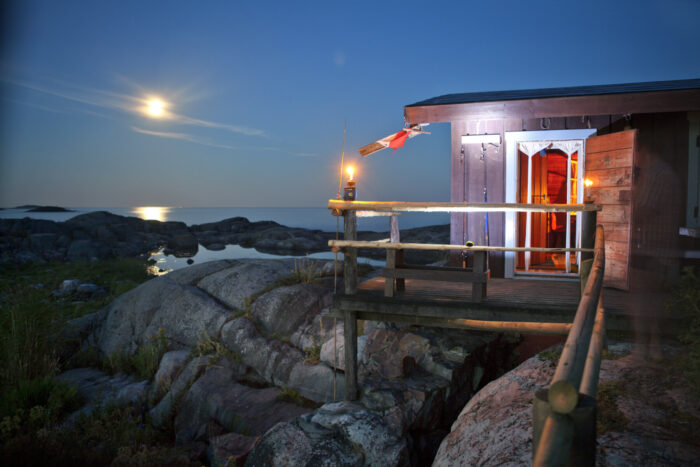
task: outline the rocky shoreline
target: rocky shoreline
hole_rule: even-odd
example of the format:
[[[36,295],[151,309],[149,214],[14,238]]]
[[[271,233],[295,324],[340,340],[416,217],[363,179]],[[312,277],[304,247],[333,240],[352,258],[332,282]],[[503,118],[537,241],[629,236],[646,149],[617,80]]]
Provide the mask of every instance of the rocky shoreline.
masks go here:
[[[0,262],[27,263],[40,263],[52,261],[97,260],[101,259],[146,256],[163,248],[165,253],[181,257],[190,257],[196,254],[201,246],[210,250],[222,250],[229,244],[255,249],[260,252],[279,255],[300,255],[330,250],[327,241],[336,237],[334,232],[288,227],[272,221],[251,222],[243,217],[235,217],[217,222],[188,226],[183,222],[147,220],[116,215],[105,211],[98,211],[76,216],[63,222],[27,218],[17,219],[0,219]],[[449,224],[402,230],[402,240],[408,242],[449,243]],[[419,264],[426,264],[443,259],[439,252],[407,252],[407,261]],[[389,237],[389,232],[364,232],[358,234],[360,240],[374,240]],[[384,257],[384,250],[360,250],[360,256],[380,259]]]

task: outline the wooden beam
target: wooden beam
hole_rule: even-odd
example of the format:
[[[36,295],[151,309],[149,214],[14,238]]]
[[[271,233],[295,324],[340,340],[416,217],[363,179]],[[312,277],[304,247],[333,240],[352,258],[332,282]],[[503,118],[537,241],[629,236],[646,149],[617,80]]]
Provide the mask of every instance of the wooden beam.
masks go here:
[[[376,312],[356,311],[356,319],[390,322],[395,322],[425,326],[497,332],[513,332],[546,335],[567,335],[571,327],[571,323],[555,323],[523,321],[498,321],[476,320],[460,318],[438,318],[416,315],[394,314],[382,312]],[[327,316],[333,317],[341,314],[334,311]]]
[[[597,211],[602,210],[600,206],[592,204],[536,204],[514,203],[477,203],[455,202],[403,202],[391,201],[387,202],[369,201],[347,201],[331,199],[328,203],[328,209],[360,211],[420,212],[549,212],[570,212]]]
[[[442,271],[438,270],[428,270],[420,268],[414,269],[410,267],[396,268],[391,268],[387,262],[387,268],[383,268],[381,275],[387,278],[387,284],[393,279],[418,279],[457,282],[469,282],[484,283],[488,280],[489,276],[488,272],[474,272],[463,269],[455,271],[455,270]]]
[[[468,319],[498,321],[523,321],[524,316],[530,322],[549,322],[570,323],[574,316],[573,312],[559,308],[542,308],[535,310],[522,307],[495,307],[491,305],[479,304],[461,304],[453,302],[445,303],[404,301],[377,296],[373,297],[359,296],[335,296],[333,309],[339,310],[350,309],[360,312],[385,313],[396,315],[415,316],[419,315],[428,318],[453,319]],[[342,318],[342,312],[335,317]]]
[[[349,249],[364,248],[395,250],[417,250],[440,251],[450,251],[454,250],[461,251],[493,252],[500,251],[524,252],[527,251],[556,253],[575,252],[592,252],[592,249],[582,248],[555,248],[533,247],[495,247],[437,244],[411,243],[392,243],[369,241],[329,240],[327,245],[333,248],[345,248]]]
[[[700,89],[664,91],[587,96],[578,96],[469,103],[404,107],[405,120],[408,124],[448,122],[472,119],[529,119],[561,117],[651,113],[692,111],[700,110]]]
[[[344,252],[344,286],[346,294],[352,294],[356,293],[357,287],[357,276],[358,272],[357,265],[357,249],[350,249]],[[355,211],[343,211],[344,235],[344,239],[347,241],[352,241],[357,239],[357,221]],[[381,240],[379,244],[383,244]]]
[[[358,399],[357,364],[357,317],[356,312],[349,310],[345,310],[343,315],[344,323],[344,345],[345,367],[345,400],[353,401]]]

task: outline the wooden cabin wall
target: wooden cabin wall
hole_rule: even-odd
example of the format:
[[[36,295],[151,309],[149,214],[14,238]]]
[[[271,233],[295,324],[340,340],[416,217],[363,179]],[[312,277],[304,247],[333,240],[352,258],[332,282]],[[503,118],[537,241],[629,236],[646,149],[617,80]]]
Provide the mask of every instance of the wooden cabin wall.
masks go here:
[[[641,114],[632,116],[632,127],[638,129],[638,136],[634,175],[635,181],[633,189],[632,249],[631,288],[644,287],[645,278],[655,275],[659,284],[674,282],[677,278],[680,260],[671,257],[680,247],[679,228],[684,224],[687,187],[688,141],[689,124],[685,112],[671,113]]]
[[[487,172],[487,193],[489,202],[505,202],[505,132],[568,129],[598,128],[598,134],[606,134],[624,126],[626,119],[621,115],[602,115],[598,116],[578,116],[543,119],[473,119],[455,120],[451,122],[451,202],[483,202],[484,168]],[[468,239],[480,245],[485,245],[484,225],[485,217],[483,213],[452,213],[451,218],[451,244],[464,244]],[[499,147],[487,146],[486,165],[481,159],[481,145],[462,145],[461,140],[462,135],[500,134],[502,143]],[[505,217],[503,213],[489,213],[489,245],[502,247],[505,243]],[[490,253],[489,264],[493,277],[504,277],[504,258],[502,253]],[[460,261],[459,255],[454,254],[451,262],[456,265]]]

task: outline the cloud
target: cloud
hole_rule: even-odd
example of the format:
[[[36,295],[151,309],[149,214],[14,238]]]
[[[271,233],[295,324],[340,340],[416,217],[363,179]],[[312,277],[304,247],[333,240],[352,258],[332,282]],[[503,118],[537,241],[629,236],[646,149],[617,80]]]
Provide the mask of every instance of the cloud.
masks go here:
[[[134,114],[141,115],[148,102],[147,92],[143,91],[142,96],[136,96],[104,90],[85,87],[78,87],[67,83],[53,82],[53,86],[44,86],[24,81],[1,78],[6,83],[56,97],[103,109],[116,110]],[[195,126],[219,129],[248,136],[265,136],[265,131],[241,125],[228,124],[190,117],[169,111],[163,120],[183,125]],[[178,102],[188,100],[177,95]]]
[[[176,139],[191,142],[197,144],[214,147],[235,150],[236,148],[232,146],[225,145],[214,143],[198,138],[186,133],[166,132],[149,130],[132,126],[131,129],[136,132],[139,133],[152,136],[170,139]]]

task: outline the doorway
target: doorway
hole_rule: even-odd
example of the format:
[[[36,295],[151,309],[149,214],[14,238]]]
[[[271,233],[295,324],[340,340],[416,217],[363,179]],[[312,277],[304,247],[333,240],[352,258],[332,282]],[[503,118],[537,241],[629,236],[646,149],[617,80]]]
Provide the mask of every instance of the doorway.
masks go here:
[[[596,129],[560,130],[529,132],[506,132],[506,201],[527,204],[580,204],[583,199],[583,175],[585,160],[584,139],[594,133]],[[572,248],[580,245],[580,217],[575,213],[521,213],[506,214],[506,246],[561,248]],[[506,277],[514,277],[519,275],[557,277],[574,277],[578,275],[579,254],[573,253],[521,252],[506,255]]]

